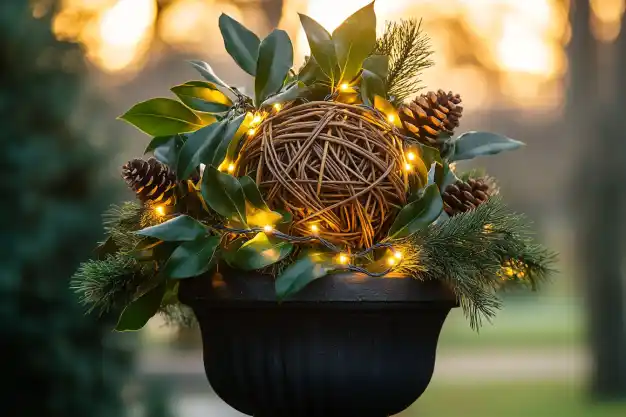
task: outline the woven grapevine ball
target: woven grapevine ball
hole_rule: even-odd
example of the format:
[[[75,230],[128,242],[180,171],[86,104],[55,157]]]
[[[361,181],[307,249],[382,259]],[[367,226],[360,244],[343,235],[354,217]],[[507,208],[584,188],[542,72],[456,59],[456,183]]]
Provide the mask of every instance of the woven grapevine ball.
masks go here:
[[[287,209],[294,216],[290,233],[306,236],[314,232],[333,243],[355,249],[367,247],[384,238],[399,208],[406,204],[408,184],[407,173],[403,170],[405,159],[402,140],[393,133],[393,129],[381,114],[358,106],[334,102],[309,102],[285,109],[266,119],[243,144],[237,164],[237,175],[252,175],[271,209]]]

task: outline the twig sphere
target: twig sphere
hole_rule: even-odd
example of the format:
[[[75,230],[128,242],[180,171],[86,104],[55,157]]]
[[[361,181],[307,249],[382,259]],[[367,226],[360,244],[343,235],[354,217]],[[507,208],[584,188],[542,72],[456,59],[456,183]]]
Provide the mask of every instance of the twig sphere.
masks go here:
[[[356,249],[370,246],[384,237],[399,207],[406,205],[408,177],[402,166],[406,163],[402,142],[382,115],[367,108],[335,102],[309,102],[285,109],[265,120],[242,145],[235,175],[252,175],[271,208],[288,210],[294,217],[292,232],[310,236],[313,224],[316,234],[332,242]]]

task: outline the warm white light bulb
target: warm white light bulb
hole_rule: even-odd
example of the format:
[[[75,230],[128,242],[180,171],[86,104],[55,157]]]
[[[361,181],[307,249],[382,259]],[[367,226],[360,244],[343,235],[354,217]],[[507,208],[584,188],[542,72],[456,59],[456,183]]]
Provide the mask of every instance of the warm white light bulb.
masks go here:
[[[230,173],[234,172],[235,168],[235,165],[232,163],[230,163],[227,168],[228,172]]]
[[[275,103],[273,106],[276,112],[280,111],[282,109],[282,105],[278,103]]]
[[[250,129],[249,129],[247,133],[248,133],[249,136],[253,136],[256,132],[256,129],[252,128]]]
[[[255,114],[252,121],[252,124],[255,125],[259,124],[261,122],[262,118],[260,114]]]
[[[404,167],[406,171],[411,171],[412,169],[412,165],[408,163],[405,163]]]
[[[407,159],[410,161],[414,161],[416,158],[416,156],[414,152],[408,152],[407,155]]]
[[[345,91],[347,91],[349,88],[349,84],[345,83],[342,83],[340,86],[340,90]]]
[[[338,258],[338,262],[341,264],[346,264],[348,261],[348,257],[344,254],[340,254]]]
[[[387,263],[388,261],[389,266],[394,266],[396,263],[396,259],[393,258],[393,257],[389,257]]]
[[[265,225],[263,228],[264,232],[267,233],[271,233],[273,231],[273,227],[270,225]]]
[[[391,114],[390,113],[387,117],[388,121],[391,123],[393,123],[395,120],[395,115]]]
[[[313,233],[317,233],[319,231],[319,227],[315,224],[311,225],[311,230]]]
[[[397,250],[394,254],[394,257],[399,260],[402,259],[402,253],[398,251]]]
[[[155,213],[159,216],[164,216],[165,214],[165,210],[163,206],[159,205],[154,208]]]

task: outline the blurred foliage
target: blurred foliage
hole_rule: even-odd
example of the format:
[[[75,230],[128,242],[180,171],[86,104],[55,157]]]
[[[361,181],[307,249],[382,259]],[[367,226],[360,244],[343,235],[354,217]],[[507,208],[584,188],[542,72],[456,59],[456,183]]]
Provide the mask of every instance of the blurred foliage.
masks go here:
[[[3,0],[0,5],[0,55],[2,70],[0,97],[2,140],[0,188],[2,192],[0,283],[0,345],[2,349],[2,371],[6,382],[2,391],[2,415],[28,417],[123,416],[121,393],[132,357],[110,334],[110,326],[87,315],[68,288],[69,278],[79,261],[89,256],[89,249],[100,233],[100,213],[111,196],[98,186],[97,169],[99,165],[86,140],[75,134],[69,124],[83,78],[82,55],[78,46],[56,41],[50,31],[50,17],[33,18],[27,0]]]

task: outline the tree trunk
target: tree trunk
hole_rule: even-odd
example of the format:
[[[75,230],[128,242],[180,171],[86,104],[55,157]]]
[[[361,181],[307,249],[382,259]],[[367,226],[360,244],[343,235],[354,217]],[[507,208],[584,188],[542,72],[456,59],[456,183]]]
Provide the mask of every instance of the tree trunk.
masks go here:
[[[626,81],[621,77],[609,80],[612,93],[609,98],[599,97],[600,87],[597,75],[601,70],[604,78],[608,74],[626,74],[626,36],[623,31],[611,52],[617,59],[613,60],[617,66],[612,72],[598,67],[597,52],[598,47],[589,28],[590,10],[588,0],[580,0],[572,3],[572,25],[573,35],[570,51],[571,84],[568,105],[568,119],[578,150],[578,160],[572,195],[576,195],[576,205],[578,209],[576,220],[579,254],[579,269],[582,273],[588,310],[588,334],[594,367],[591,377],[591,391],[594,398],[611,400],[626,398],[626,336],[624,294],[624,283],[621,267],[624,251],[623,238],[624,194],[621,190],[626,173],[626,144],[623,133],[626,129],[620,98],[626,94]]]

